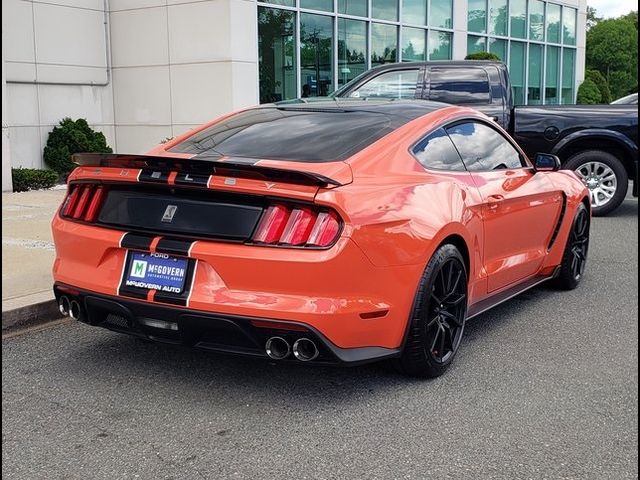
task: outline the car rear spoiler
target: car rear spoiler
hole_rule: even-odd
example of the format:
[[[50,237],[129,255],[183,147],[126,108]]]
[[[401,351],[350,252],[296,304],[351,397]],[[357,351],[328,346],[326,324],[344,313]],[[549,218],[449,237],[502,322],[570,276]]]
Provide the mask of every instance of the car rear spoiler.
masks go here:
[[[78,153],[72,155],[72,161],[79,166],[98,167],[109,167],[131,169],[151,169],[155,171],[202,174],[212,174],[277,181],[287,183],[321,186],[340,186],[344,184],[318,173],[301,170],[259,165],[260,159],[217,156],[197,156],[189,158],[166,156],[156,156],[131,154]]]

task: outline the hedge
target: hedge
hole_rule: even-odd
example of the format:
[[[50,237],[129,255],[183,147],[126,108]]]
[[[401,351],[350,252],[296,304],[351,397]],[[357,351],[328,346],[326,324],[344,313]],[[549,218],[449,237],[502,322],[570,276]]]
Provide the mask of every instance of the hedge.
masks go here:
[[[55,171],[26,168],[12,168],[12,173],[13,191],[18,192],[41,189],[45,189],[53,187],[57,183],[58,175]]]

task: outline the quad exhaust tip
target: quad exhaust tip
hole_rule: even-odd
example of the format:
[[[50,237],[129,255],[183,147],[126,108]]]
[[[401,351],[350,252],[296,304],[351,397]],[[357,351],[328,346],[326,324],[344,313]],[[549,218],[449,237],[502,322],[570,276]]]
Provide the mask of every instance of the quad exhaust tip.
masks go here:
[[[70,303],[69,299],[65,296],[62,296],[59,300],[59,309],[60,313],[64,316],[69,316],[70,307]]]
[[[69,312],[69,316],[75,320],[79,320],[81,316],[81,309],[80,304],[76,301],[74,300],[70,302]]]
[[[286,340],[281,337],[270,337],[267,341],[265,345],[265,350],[267,355],[271,358],[275,360],[280,360],[284,359],[289,356],[291,350],[289,344]]]
[[[293,345],[293,353],[295,357],[299,360],[304,362],[311,361],[318,357],[319,351],[315,343],[311,340],[307,338],[299,338]]]

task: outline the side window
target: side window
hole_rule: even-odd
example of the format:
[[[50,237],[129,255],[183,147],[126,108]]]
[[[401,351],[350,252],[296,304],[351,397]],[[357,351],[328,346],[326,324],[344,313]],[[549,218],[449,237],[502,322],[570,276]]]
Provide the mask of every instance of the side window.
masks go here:
[[[448,68],[434,67],[429,70],[429,100],[461,105],[476,104],[491,104],[491,95],[488,77],[484,69],[480,68]]]
[[[447,132],[456,147],[469,171],[485,171],[499,169],[515,169],[525,167],[519,153],[505,137],[497,131],[481,123],[475,122],[469,122],[460,124],[447,128]]]
[[[414,98],[418,79],[419,70],[404,70],[387,72],[375,77],[368,82],[358,88],[349,95],[350,97],[359,98],[373,97],[396,98]]]
[[[465,171],[465,167],[451,140],[444,129],[440,128],[423,139],[413,147],[412,152],[422,166],[429,169],[456,171]]]

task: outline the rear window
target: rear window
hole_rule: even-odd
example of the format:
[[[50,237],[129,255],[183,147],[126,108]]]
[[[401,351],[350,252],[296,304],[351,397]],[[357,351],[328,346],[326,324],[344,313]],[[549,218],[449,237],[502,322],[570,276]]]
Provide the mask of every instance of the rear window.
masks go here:
[[[483,68],[439,68],[435,67],[430,69],[429,74],[429,80],[430,88],[429,99],[433,101],[462,105],[469,104],[487,104],[491,103],[491,97],[488,77]]]
[[[398,125],[385,114],[367,111],[355,111],[332,109],[317,109],[310,108],[261,108],[242,112],[193,135],[173,147],[168,151],[211,157],[230,156],[257,159],[267,159],[306,162],[327,162],[344,160],[391,132]]]

